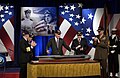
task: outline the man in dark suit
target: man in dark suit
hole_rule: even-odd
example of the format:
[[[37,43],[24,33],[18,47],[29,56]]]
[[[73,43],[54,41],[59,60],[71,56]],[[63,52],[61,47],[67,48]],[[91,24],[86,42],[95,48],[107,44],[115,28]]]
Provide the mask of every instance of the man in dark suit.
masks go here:
[[[109,69],[109,74],[111,78],[114,74],[115,72],[115,76],[118,77],[119,67],[118,58],[119,46],[118,48],[119,40],[119,39],[117,35],[116,36],[117,29],[112,29],[111,36],[109,38],[110,45],[109,43],[110,46],[109,47],[108,63]]]
[[[63,55],[62,46],[64,46],[67,50],[71,51],[70,47],[66,45],[65,41],[61,38],[60,37],[61,31],[60,30],[56,30],[55,33],[55,37],[50,39],[46,47],[46,51],[48,55],[50,52],[49,51],[49,47],[53,48],[52,49],[52,55]]]
[[[29,43],[31,44],[28,43],[29,33],[28,31],[24,30],[23,29],[22,34],[23,38],[21,39],[19,44],[20,46],[20,55],[19,59],[20,67],[21,68],[20,71],[20,78],[27,78],[27,63],[31,61],[33,54],[32,50],[35,45],[36,47],[36,43],[34,42]]]
[[[77,38],[73,40],[71,47],[75,52],[76,55],[85,54],[85,52],[87,48],[88,44],[87,45],[87,40],[84,38],[82,38],[82,33],[81,32],[77,32]]]

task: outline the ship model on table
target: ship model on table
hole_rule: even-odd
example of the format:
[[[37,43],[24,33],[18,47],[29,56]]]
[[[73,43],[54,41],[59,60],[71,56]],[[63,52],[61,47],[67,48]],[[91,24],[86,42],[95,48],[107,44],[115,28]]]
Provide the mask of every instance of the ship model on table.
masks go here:
[[[40,60],[36,61],[32,61],[32,63],[73,63],[84,62],[90,59],[92,57],[89,55],[48,55],[46,56],[35,56]]]

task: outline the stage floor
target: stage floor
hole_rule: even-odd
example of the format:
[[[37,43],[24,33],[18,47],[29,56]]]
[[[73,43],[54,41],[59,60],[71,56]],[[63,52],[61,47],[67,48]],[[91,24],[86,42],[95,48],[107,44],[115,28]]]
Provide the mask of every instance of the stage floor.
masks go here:
[[[3,69],[5,68],[0,68],[0,78],[19,78],[19,77],[20,72],[19,74],[20,68],[7,68]]]

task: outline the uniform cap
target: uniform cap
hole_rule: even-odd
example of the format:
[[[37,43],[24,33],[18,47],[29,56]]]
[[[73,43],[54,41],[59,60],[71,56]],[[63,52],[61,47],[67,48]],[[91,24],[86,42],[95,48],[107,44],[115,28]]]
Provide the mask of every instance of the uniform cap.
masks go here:
[[[116,34],[117,33],[117,29],[113,28],[111,32],[112,34]]]
[[[31,11],[32,10],[28,9],[24,11],[26,15],[26,13],[31,13]]]
[[[113,28],[112,31],[117,31],[117,29],[115,28]]]
[[[46,14],[50,14],[52,13],[48,10],[47,10],[43,13]]]
[[[80,32],[77,32],[77,35],[80,36],[82,35],[82,32],[78,31]]]
[[[98,31],[103,31],[105,29],[101,28],[98,28],[97,32]]]

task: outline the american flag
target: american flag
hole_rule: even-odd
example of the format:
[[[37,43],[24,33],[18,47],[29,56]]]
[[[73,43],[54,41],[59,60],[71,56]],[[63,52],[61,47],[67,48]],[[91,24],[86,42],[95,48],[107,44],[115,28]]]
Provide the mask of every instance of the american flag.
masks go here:
[[[59,29],[60,29],[62,33],[61,36],[65,41],[67,44],[67,45],[71,46],[72,40],[77,37],[76,36],[77,31],[81,31],[83,34],[83,38],[84,36],[87,40],[89,47],[87,51],[88,54],[91,55],[92,60],[94,57],[95,48],[93,46],[92,48],[93,41],[93,37],[96,35],[98,35],[98,32],[97,31],[100,26],[104,28],[105,23],[104,14],[105,16],[104,8],[94,8],[86,9],[82,9],[82,17],[81,14],[80,10],[81,11],[80,9],[82,8],[82,5],[83,7],[82,3],[69,3],[61,5],[59,7],[59,25],[60,25]],[[111,23],[109,22],[112,21],[110,18],[108,22],[107,20],[107,23]],[[67,53],[65,48],[64,50],[63,48],[64,52],[66,52]]]
[[[14,24],[13,26],[14,22],[14,6],[12,6],[8,4],[0,4],[0,53],[8,52],[8,56],[6,57],[7,59],[7,61],[13,61],[14,59]]]
[[[109,35],[111,35],[111,32],[112,28],[116,28],[117,30],[117,34],[120,38],[120,13],[116,14],[108,14],[107,17],[108,17],[107,20],[108,18],[107,23],[109,31]]]

